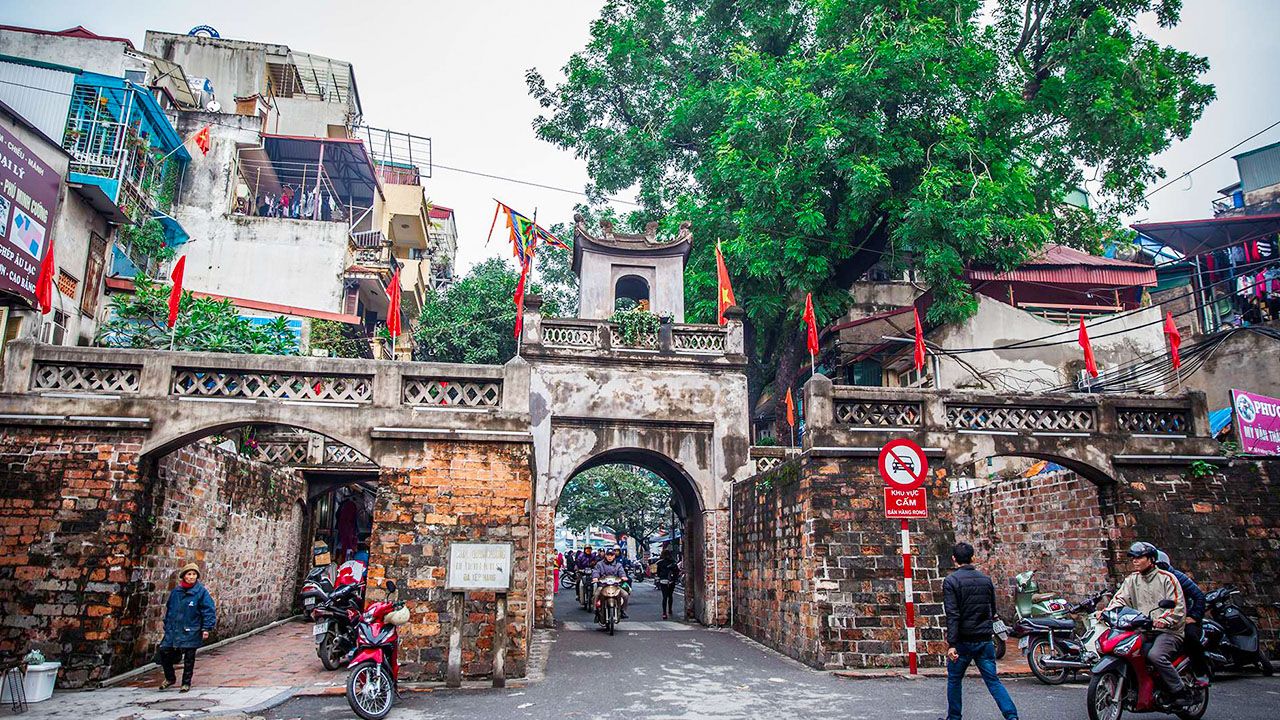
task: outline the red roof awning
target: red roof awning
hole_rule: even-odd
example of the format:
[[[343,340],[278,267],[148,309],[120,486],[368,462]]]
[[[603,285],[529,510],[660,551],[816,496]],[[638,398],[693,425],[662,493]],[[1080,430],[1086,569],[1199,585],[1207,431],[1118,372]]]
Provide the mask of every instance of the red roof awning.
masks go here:
[[[1091,287],[1102,288],[1110,286],[1126,288],[1136,286],[1156,285],[1157,275],[1155,267],[1111,258],[1095,256],[1060,245],[1050,245],[1037,257],[1027,261],[1014,270],[1002,271],[990,268],[974,267],[965,270],[965,279],[974,281],[1033,282],[1037,283],[1087,285]]]
[[[1188,256],[1238,245],[1244,242],[1269,236],[1280,232],[1280,213],[1221,217],[1211,219],[1133,224],[1132,229]]]

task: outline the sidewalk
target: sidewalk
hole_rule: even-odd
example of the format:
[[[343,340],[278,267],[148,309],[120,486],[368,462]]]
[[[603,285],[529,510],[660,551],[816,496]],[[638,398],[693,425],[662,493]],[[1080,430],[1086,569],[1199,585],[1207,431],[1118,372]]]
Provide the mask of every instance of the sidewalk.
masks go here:
[[[851,679],[898,678],[909,678],[908,670],[901,668],[865,668],[833,671],[834,676]],[[1005,657],[997,661],[997,670],[1000,677],[1024,677],[1032,675],[1024,655],[1017,653],[1015,648],[1013,653],[1006,653]],[[940,677],[945,678],[947,674],[945,667],[919,668],[918,676],[927,677]],[[971,668],[969,675],[976,675],[976,668]]]
[[[197,655],[194,683],[191,692],[181,695],[176,687],[161,692],[156,689],[163,679],[162,670],[156,668],[114,687],[85,691],[57,691],[49,701],[32,704],[24,717],[33,720],[76,718],[88,720],[145,720],[186,717],[214,717],[261,712],[295,695],[338,693],[344,691],[347,675],[344,670],[325,671],[315,652],[310,623],[288,622],[277,627]],[[181,665],[175,670],[181,679]]]

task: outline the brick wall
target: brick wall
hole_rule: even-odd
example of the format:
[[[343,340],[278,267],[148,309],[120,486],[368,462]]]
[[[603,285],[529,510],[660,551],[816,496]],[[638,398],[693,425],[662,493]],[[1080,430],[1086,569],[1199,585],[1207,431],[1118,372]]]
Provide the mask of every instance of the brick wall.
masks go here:
[[[1169,554],[1175,567],[1189,573],[1205,591],[1230,584],[1240,588],[1245,605],[1261,609],[1263,617],[1258,626],[1273,657],[1280,653],[1280,618],[1274,608],[1263,608],[1263,604],[1280,602],[1280,459],[1251,461],[1237,460],[1215,472],[1195,477],[1186,466],[1128,466],[1121,469],[1122,490],[1115,507],[1122,513],[1113,530],[1111,566],[1122,569],[1128,565],[1123,555],[1129,544],[1139,539],[1153,542]]]
[[[137,627],[125,606],[136,551],[134,532],[137,510],[144,503],[145,486],[137,481],[136,462],[143,438],[135,430],[85,430],[30,427],[6,427],[0,435],[0,616],[0,650],[11,650],[27,643],[64,664],[59,682],[75,687],[128,668]]]
[[[771,472],[735,486],[734,523],[735,563],[735,629],[815,667],[887,667],[905,664],[906,650],[900,524],[883,518],[883,485],[872,458],[804,456]],[[940,579],[950,568],[949,551],[953,536],[948,490],[945,481],[929,479],[930,519],[912,522],[917,637],[921,665],[938,665],[944,649]]]
[[[536,542],[534,575],[535,579],[535,623],[537,627],[549,628],[554,626],[555,564],[555,521],[556,507],[549,505],[537,505],[535,517],[535,532]]]
[[[289,615],[295,600],[305,519],[306,483],[298,472],[277,468],[213,446],[207,442],[196,442],[158,460],[156,469],[157,485],[146,515],[156,518],[137,565],[135,591],[140,595],[144,634],[139,638],[138,652],[148,658],[163,634],[164,603],[182,565],[194,561],[202,567],[202,581],[216,602],[219,620],[213,640],[243,633]]]
[[[998,479],[988,485],[955,493],[951,495],[956,541],[967,541],[975,547],[977,567],[992,577],[996,587],[999,612],[1007,620],[1013,617],[1013,576],[1034,569],[1041,592],[1053,592],[1072,600],[1080,600],[1099,591],[1113,588],[1109,570],[1111,517],[1102,513],[1104,495],[1113,493],[1067,470],[1026,477]]]
[[[207,565],[206,580],[220,607],[219,633],[225,637],[285,615],[295,593],[305,487],[301,481],[202,445],[188,447],[139,472],[138,462],[143,436],[132,430],[9,427],[0,434],[0,650],[28,643],[63,663],[58,685],[76,688],[121,672],[150,660],[150,646],[159,639],[164,598],[176,569],[192,559]]]
[[[398,596],[411,609],[412,621],[401,638],[402,677],[412,680],[442,679],[445,675],[450,626],[449,593],[445,589],[449,542],[456,541],[514,543],[513,586],[508,596],[509,639],[505,673],[512,677],[523,676],[532,612],[530,600],[532,576],[533,485],[531,447],[521,443],[401,442],[384,454],[371,540],[370,578],[392,578],[403,589]],[[463,674],[472,677],[486,677],[490,671],[495,601],[493,593],[469,593],[462,642]]]

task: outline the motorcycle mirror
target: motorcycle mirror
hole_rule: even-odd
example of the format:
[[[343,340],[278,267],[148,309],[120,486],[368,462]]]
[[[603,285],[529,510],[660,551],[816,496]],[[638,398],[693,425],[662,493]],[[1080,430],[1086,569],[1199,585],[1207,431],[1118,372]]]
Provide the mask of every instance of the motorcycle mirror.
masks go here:
[[[386,580],[386,588],[388,593],[396,593],[397,586],[394,580]]]
[[[1162,600],[1158,603],[1158,607],[1162,609],[1172,609],[1176,607],[1176,602],[1172,600],[1166,599]]]

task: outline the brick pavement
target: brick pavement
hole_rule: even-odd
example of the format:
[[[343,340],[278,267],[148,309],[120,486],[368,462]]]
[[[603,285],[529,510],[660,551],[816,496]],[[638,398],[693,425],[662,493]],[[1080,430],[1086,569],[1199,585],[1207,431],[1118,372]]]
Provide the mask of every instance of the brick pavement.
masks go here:
[[[312,623],[289,622],[253,636],[198,654],[195,669],[195,687],[258,687],[281,686],[307,688],[307,692],[325,692],[327,688],[344,687],[347,675],[344,670],[326,671],[316,654],[311,632]],[[155,688],[163,679],[163,673],[158,667],[127,683],[134,687]],[[179,665],[175,669],[180,681],[182,672]]]

